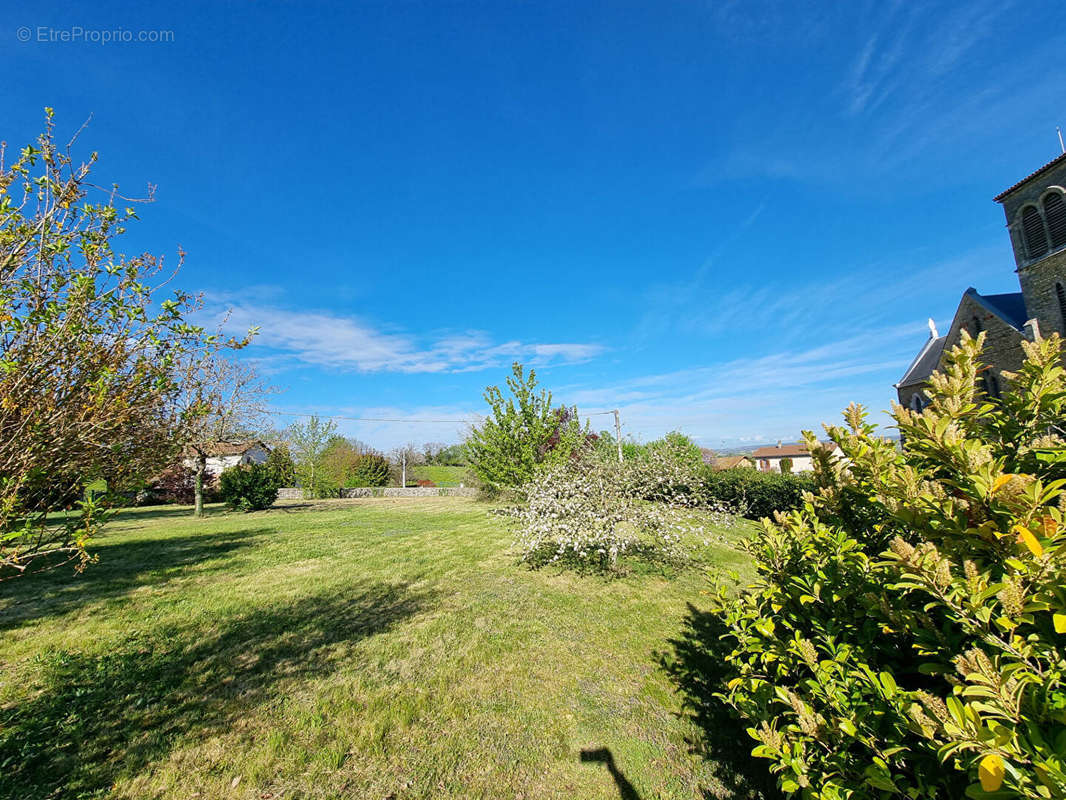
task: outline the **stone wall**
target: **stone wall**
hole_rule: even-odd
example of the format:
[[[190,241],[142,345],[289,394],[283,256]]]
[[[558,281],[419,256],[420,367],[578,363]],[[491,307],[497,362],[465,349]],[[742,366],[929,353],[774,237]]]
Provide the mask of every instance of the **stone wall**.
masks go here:
[[[975,317],[980,328],[985,334],[985,345],[980,359],[989,367],[989,373],[995,377],[1000,392],[1006,390],[1006,380],[1001,374],[1003,370],[1015,371],[1020,368],[1024,360],[1024,353],[1020,345],[1024,335],[992,313],[968,294],[964,294],[946,339],[944,351],[946,353],[958,344],[961,338],[961,332],[964,327],[975,339],[978,333],[975,324]]]
[[[473,497],[477,495],[477,489],[470,487],[376,487],[372,488],[347,488],[339,490],[341,498],[393,497],[429,497],[454,496]],[[278,499],[283,500],[303,499],[303,489],[288,487],[279,490]]]
[[[1066,328],[1056,289],[1056,284],[1061,284],[1066,292],[1066,251],[1059,251],[1047,257],[1019,269],[1019,277],[1028,315],[1037,319],[1040,327],[1041,335],[1046,337],[1055,331],[1066,336]]]

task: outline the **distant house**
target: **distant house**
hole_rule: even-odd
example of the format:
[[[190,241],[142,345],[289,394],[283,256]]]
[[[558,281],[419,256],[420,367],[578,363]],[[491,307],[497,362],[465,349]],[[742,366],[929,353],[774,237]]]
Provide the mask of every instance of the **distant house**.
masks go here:
[[[805,443],[784,443],[779,442],[773,446],[762,447],[755,450],[752,455],[758,469],[765,472],[781,472],[781,460],[787,458],[792,462],[791,472],[798,472],[811,471],[813,467],[812,459]],[[833,451],[839,452],[837,445],[832,442],[823,442],[822,445]]]
[[[270,448],[261,441],[243,442],[244,443],[217,442],[208,444],[204,449],[207,454],[206,473],[212,476],[217,476],[226,469],[239,465],[264,463],[269,456]],[[184,461],[186,467],[195,468],[196,464],[195,459],[187,452]]]
[[[745,468],[755,468],[755,463],[750,456],[742,455],[733,455],[713,458],[709,463],[712,468],[716,471],[720,471],[728,469]]]

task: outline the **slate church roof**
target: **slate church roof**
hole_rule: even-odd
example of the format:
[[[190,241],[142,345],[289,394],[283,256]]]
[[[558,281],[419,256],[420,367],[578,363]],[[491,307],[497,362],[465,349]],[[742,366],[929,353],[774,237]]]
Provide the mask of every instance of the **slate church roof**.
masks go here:
[[[938,367],[941,356],[943,352],[947,337],[943,336],[934,337],[930,336],[923,348],[912,362],[904,375],[896,385],[899,388],[924,383]]]
[[[1028,318],[1022,292],[988,295],[981,295],[971,286],[964,292],[964,297],[969,296],[982,307],[1018,331],[1022,331]],[[895,387],[901,388],[925,383],[937,369],[946,344],[947,336],[931,336]]]
[[[981,295],[972,287],[965,293],[971,296],[981,305],[1020,332],[1024,327],[1028,317],[1022,292],[991,295]]]

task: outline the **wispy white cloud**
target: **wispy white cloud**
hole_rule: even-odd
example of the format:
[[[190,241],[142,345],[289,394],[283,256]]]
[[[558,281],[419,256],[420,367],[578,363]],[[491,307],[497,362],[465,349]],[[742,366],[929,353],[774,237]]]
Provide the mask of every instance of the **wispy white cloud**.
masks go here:
[[[854,33],[850,53],[837,65],[839,80],[821,103],[781,109],[770,139],[763,119],[738,120],[738,145],[722,154],[698,174],[701,184],[753,176],[824,182],[849,186],[854,192],[877,188],[869,180],[924,169],[928,185],[927,163],[918,159],[946,153],[956,158],[967,151],[966,132],[980,130],[985,148],[990,140],[1014,139],[1023,120],[1031,120],[1060,95],[1058,75],[1044,66],[1054,61],[1066,37],[1055,31],[1021,51],[1014,47],[1010,61],[976,57],[995,46],[1001,30],[1019,19],[1015,2],[977,0],[952,7],[904,2],[848,3],[848,16],[835,18],[836,28],[851,22]]]
[[[709,447],[797,439],[802,429],[818,429],[822,422],[838,420],[840,411],[851,401],[866,403],[875,412],[887,408],[894,395],[892,384],[928,333],[921,318],[911,322],[872,329],[807,348],[785,348],[753,358],[734,358],[678,370],[648,373],[600,386],[578,383],[552,387],[556,401],[577,405],[583,416],[620,408],[625,432],[646,440],[679,428]],[[385,450],[407,443],[431,441],[460,441],[485,409],[472,396],[468,405],[426,406],[324,406],[276,405],[277,411],[336,417],[339,431]],[[474,338],[450,344],[461,354],[480,339]],[[593,428],[611,427],[609,417],[592,416]],[[279,415],[275,420],[280,427],[300,417]]]
[[[821,422],[838,421],[840,412],[852,401],[868,404],[875,412],[887,408],[894,395],[892,384],[927,333],[920,318],[907,323],[874,328],[807,349],[785,349],[748,359],[735,359],[688,369],[639,376],[600,388],[578,385],[563,388],[556,394],[567,402],[576,403],[584,414],[619,407],[627,431],[642,438],[651,438],[679,428],[712,448],[724,443],[798,438],[801,429],[819,429]]]
[[[254,326],[260,327],[249,354],[267,371],[278,372],[301,364],[342,371],[420,373],[466,372],[498,367],[516,359],[535,366],[581,363],[600,355],[606,349],[596,343],[495,341],[486,333],[479,331],[442,334],[429,340],[403,331],[386,331],[358,319],[324,311],[304,311],[244,302],[225,302],[226,298],[210,298],[208,313],[230,333],[240,333]]]
[[[793,336],[830,337],[849,336],[848,331],[892,324],[901,302],[921,297],[926,305],[912,312],[935,317],[954,310],[953,304],[967,287],[959,282],[962,275],[974,281],[1009,274],[1002,264],[1002,247],[992,245],[970,249],[956,257],[923,264],[920,254],[905,260],[919,263],[887,264],[876,262],[843,265],[838,276],[797,276],[790,282],[751,282],[734,273],[718,274],[708,260],[691,274],[673,282],[650,286],[646,291],[645,306],[638,328],[642,338],[670,333],[709,338],[733,337],[739,333],[769,329],[789,332]],[[891,274],[891,281],[872,277]]]
[[[418,445],[428,442],[452,443],[464,439],[471,425],[482,419],[477,413],[465,407],[452,405],[430,405],[401,408],[396,406],[306,406],[277,404],[274,408],[274,424],[281,429],[296,421],[302,421],[308,413],[335,420],[339,434],[357,439],[385,452],[407,444]]]

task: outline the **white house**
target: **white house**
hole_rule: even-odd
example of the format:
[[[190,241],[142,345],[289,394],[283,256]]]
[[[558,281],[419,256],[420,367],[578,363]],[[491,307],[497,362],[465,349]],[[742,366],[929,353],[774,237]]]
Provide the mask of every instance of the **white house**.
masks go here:
[[[776,445],[758,448],[752,453],[752,458],[760,471],[768,471],[781,472],[781,459],[788,458],[792,463],[791,472],[798,472],[813,471],[812,459],[805,443],[784,443],[778,442]],[[829,448],[831,453],[836,453],[838,457],[842,455],[834,442],[822,442],[823,446]]]
[[[259,441],[238,443],[222,442],[211,443],[204,448],[207,454],[206,465],[206,471],[208,475],[217,476],[224,470],[238,465],[263,463],[267,460],[270,450],[268,446]],[[183,464],[190,468],[195,468],[196,463],[194,458],[186,457]]]

